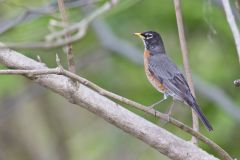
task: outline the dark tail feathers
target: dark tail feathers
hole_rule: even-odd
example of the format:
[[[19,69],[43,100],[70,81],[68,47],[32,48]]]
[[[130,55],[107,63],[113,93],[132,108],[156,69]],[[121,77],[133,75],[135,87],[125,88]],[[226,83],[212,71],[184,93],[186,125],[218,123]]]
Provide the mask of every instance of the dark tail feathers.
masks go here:
[[[199,118],[203,123],[209,131],[212,131],[213,129],[211,125],[207,119],[204,115],[200,108],[196,102],[194,98],[193,97],[193,102],[188,99],[187,101],[186,101],[188,105],[192,107],[197,114]]]

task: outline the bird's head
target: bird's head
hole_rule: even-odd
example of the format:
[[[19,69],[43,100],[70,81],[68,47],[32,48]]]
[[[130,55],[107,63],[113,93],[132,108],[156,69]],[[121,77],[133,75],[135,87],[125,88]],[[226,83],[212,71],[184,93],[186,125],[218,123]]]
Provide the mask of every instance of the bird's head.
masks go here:
[[[160,35],[156,32],[152,31],[148,31],[140,33],[135,33],[133,34],[141,38],[143,41],[145,48],[149,50],[150,51],[156,51],[165,52],[162,39]]]

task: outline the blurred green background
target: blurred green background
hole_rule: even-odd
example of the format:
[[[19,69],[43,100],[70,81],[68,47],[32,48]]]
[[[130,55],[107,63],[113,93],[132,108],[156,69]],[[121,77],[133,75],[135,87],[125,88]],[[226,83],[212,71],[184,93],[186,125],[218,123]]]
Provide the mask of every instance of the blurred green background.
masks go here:
[[[0,159],[17,160],[44,160],[48,159],[55,160],[99,160],[122,159],[126,160],[169,159],[152,148],[108,123],[84,109],[71,104],[61,97],[33,83],[29,80],[21,76],[1,76],[0,81]],[[160,32],[164,40],[168,55],[177,63],[179,67],[183,68],[175,16],[173,1],[159,0],[121,0],[117,5],[96,19],[89,27],[85,36],[80,40],[73,43],[73,51],[77,65],[77,74],[95,83],[108,90],[146,105],[150,105],[162,98],[162,94],[158,93],[148,82],[142,66],[142,59],[143,45],[141,41],[132,35],[132,33],[153,30]],[[207,117],[213,126],[214,131],[210,133],[201,125],[201,132],[222,147],[233,157],[240,159],[240,136],[238,132],[240,119],[240,89],[233,86],[233,80],[239,79],[239,63],[232,35],[220,2],[216,0],[183,0],[182,8],[191,69],[194,76],[197,99]],[[0,32],[0,41],[4,43],[11,42],[34,42],[43,41],[45,36],[49,34],[49,21],[53,19],[60,21],[62,16],[57,12],[46,14],[36,12],[42,16],[31,18],[34,14],[30,10],[56,3],[54,0],[41,0],[37,1],[25,0],[6,0],[0,2],[0,31],[5,27],[28,11],[32,14],[7,30]],[[67,67],[66,56],[61,47],[49,49],[15,49],[18,51],[34,59],[39,55],[42,61],[50,67],[56,67],[55,54],[58,53],[65,68]],[[85,4],[78,6],[72,6],[66,10],[71,25],[85,18],[86,14],[94,11],[93,5],[86,5],[89,1],[78,0]],[[163,127],[186,140],[190,140],[190,136],[179,129],[169,124],[165,124],[158,119],[128,106],[124,107]],[[186,124],[191,125],[191,109],[179,103],[173,112],[173,116]],[[166,102],[162,103],[157,109],[164,112],[172,102],[170,97]],[[212,154],[217,155],[212,149],[200,142],[200,146]],[[107,1],[91,1],[98,8]],[[233,0],[232,5],[236,15],[236,19],[239,24],[239,16]],[[134,59],[128,58],[133,55]],[[2,65],[1,70],[6,68]],[[74,2],[73,0],[65,3]]]

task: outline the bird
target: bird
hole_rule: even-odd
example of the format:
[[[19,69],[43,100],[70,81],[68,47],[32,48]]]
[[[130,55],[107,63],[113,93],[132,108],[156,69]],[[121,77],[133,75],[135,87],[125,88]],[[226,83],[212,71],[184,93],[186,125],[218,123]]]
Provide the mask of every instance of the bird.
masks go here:
[[[164,98],[158,102],[149,107],[154,107],[159,104],[170,96],[173,98],[173,104],[170,109],[170,113],[175,101],[179,101],[191,107],[196,113],[199,118],[203,123],[208,130],[208,131],[212,131],[213,129],[211,125],[201,110],[192,93],[186,80],[184,76],[178,68],[176,64],[172,61],[166,53],[163,41],[159,33],[152,31],[144,31],[146,32],[135,33],[133,34],[141,38],[144,44],[144,69],[147,77],[149,81],[153,86],[156,90],[164,94]]]

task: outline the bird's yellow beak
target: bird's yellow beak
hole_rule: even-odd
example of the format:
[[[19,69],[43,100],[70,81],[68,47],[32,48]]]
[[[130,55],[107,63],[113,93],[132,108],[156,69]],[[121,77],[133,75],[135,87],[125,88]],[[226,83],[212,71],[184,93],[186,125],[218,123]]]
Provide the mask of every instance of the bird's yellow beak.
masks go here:
[[[141,33],[132,33],[135,35],[141,38],[142,39],[144,39],[144,36],[141,35]]]

